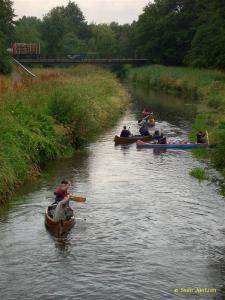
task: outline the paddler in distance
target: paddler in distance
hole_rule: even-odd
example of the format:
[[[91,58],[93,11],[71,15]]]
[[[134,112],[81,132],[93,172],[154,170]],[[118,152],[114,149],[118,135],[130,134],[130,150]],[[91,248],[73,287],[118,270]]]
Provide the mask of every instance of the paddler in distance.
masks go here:
[[[130,137],[131,136],[131,132],[125,127],[127,126],[124,126],[123,129],[120,134],[120,137]]]

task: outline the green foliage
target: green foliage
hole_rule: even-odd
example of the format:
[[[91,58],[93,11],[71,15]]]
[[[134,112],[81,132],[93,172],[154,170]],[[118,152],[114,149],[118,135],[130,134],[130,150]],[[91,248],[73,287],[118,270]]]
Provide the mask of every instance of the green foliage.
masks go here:
[[[62,53],[65,55],[77,53],[80,54],[87,52],[87,46],[86,41],[79,39],[74,33],[70,32],[68,33],[66,33],[62,41]]]
[[[10,192],[12,192],[16,186],[28,178],[37,175],[40,169],[46,162],[72,153],[72,146],[77,146],[77,138],[79,142],[89,140],[96,134],[102,131],[103,128],[111,125],[123,111],[127,104],[127,95],[125,91],[112,74],[107,71],[95,67],[85,66],[81,66],[75,68],[55,70],[51,72],[47,70],[36,70],[35,73],[40,77],[49,73],[49,80],[38,79],[30,85],[23,87],[17,91],[9,92],[4,95],[0,96],[0,137],[1,141],[0,150],[0,192],[2,196],[1,200],[6,199]],[[51,76],[57,74],[57,78]]]
[[[225,56],[224,52],[225,36],[225,5],[223,1],[213,0],[191,0],[156,0],[147,5],[134,26],[133,33],[134,38],[130,38],[130,43],[135,47],[135,55],[139,57],[148,57],[152,63],[168,65],[180,65],[187,64],[196,67],[202,67],[206,68],[211,67],[216,68],[225,69]]]
[[[9,60],[9,56],[6,50],[9,44],[10,38],[12,36],[13,28],[13,24],[14,12],[12,6],[12,1],[8,0],[0,0],[0,73],[1,73],[5,74],[10,72],[11,70],[11,66]]]
[[[193,177],[194,177],[200,181],[207,180],[208,180],[208,177],[205,170],[201,168],[195,168],[191,170],[189,174]]]
[[[14,13],[13,6],[12,8],[13,2],[10,0],[0,0],[0,33],[3,34],[7,42],[7,44],[10,40],[11,35],[12,37],[13,28],[13,24],[14,24],[13,20],[15,16]]]
[[[111,27],[106,24],[102,24],[96,25],[92,24],[91,27],[92,36],[88,43],[88,47],[90,51],[97,52],[99,53],[99,57],[106,58],[114,57],[117,51],[117,42],[115,34]]]
[[[214,96],[214,97],[209,99],[208,103],[209,107],[216,109],[218,109],[220,106],[222,102],[222,99],[219,97]]]
[[[82,13],[78,6],[74,2],[69,2],[66,7],[62,6],[53,8],[43,19],[41,26],[41,35],[45,45],[45,50],[48,55],[57,57],[64,55],[73,53],[77,51],[85,50],[85,42],[89,36],[89,30]]]
[[[212,158],[214,162],[218,168],[224,168],[225,164],[225,126],[225,121],[221,121],[218,126],[217,130],[216,131],[216,135],[217,147],[213,150],[213,154]]]
[[[187,60],[190,65],[198,67],[210,67],[224,69],[225,65],[224,59],[225,59],[224,49],[225,37],[225,13],[224,15],[225,8],[225,4],[223,1],[213,0],[202,0],[197,2],[198,20],[196,28],[196,32],[191,44],[191,49],[187,56]]]
[[[116,54],[115,52],[114,57],[125,58],[131,58],[135,56],[135,50],[133,46],[133,39],[134,23],[130,25],[130,24],[119,25],[118,23],[114,22],[113,21],[110,25],[110,27],[113,31],[115,35],[117,45],[116,50]]]
[[[59,122],[63,124],[69,124],[73,123],[74,119],[75,108],[74,104],[76,100],[76,96],[75,89],[73,89],[73,92],[68,93],[68,90],[65,91],[65,88],[63,91],[59,91],[57,88],[50,97],[48,107],[50,115],[53,117]]]
[[[200,159],[208,159],[210,158],[209,151],[207,148],[201,148],[197,149],[193,149],[192,154],[193,152],[194,156]]]
[[[178,0],[156,0],[155,2],[151,3],[146,6],[142,15],[140,15],[134,31],[135,35],[135,44],[138,56],[146,56],[154,63],[158,63],[168,65],[179,65],[183,63],[184,57],[189,49],[195,31],[193,27],[193,24],[197,18],[195,7],[196,5],[196,0],[192,1],[186,0],[176,1]]]
[[[15,22],[16,24],[15,28],[14,39],[16,42],[27,43],[41,43],[42,47],[43,46],[43,42],[41,38],[41,34],[40,30],[41,24],[41,20],[35,17],[28,17],[24,16]]]
[[[225,20],[213,20],[213,22],[209,22],[199,26],[191,44],[191,49],[187,57],[187,61],[188,61],[190,65],[197,67],[202,67],[207,68],[209,67],[225,69],[225,55],[224,51],[225,37]]]
[[[10,73],[11,69],[10,59],[9,55],[5,49],[1,47],[1,44],[0,47],[0,73],[1,73],[5,74]]]

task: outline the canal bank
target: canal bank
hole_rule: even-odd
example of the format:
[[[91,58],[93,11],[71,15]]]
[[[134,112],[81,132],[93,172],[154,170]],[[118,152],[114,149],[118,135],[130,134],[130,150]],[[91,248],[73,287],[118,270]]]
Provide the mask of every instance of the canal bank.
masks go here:
[[[33,70],[37,77],[36,79],[24,79],[11,83],[8,76],[0,78],[1,93],[0,98],[0,125],[1,129],[0,136],[1,140],[0,153],[0,182],[1,202],[5,201],[19,185],[29,178],[34,178],[40,173],[41,169],[48,161],[71,155],[76,147],[78,148],[112,125],[125,110],[128,103],[128,95],[126,91],[113,74],[106,70],[91,66],[80,66],[76,68],[62,69],[48,69]]]
[[[140,68],[130,69],[127,73],[128,81],[135,85],[137,85],[146,89],[152,89],[158,91],[163,91],[171,95],[178,95],[194,101],[197,107],[196,116],[193,122],[191,136],[194,141],[196,132],[200,130],[207,130],[209,134],[209,142],[216,146],[206,153],[207,152],[196,152],[200,155],[210,159],[219,170],[225,175],[225,121],[224,117],[225,113],[225,75],[223,72],[214,70],[195,69],[182,67],[169,67],[154,65]]]
[[[113,137],[120,132],[123,125],[127,125],[134,134],[138,132],[137,122],[144,107],[141,91],[134,92],[134,104],[116,125],[100,136],[73,157],[59,160],[57,164],[51,162],[41,177],[35,183],[28,183],[19,190],[17,205],[0,221],[0,286],[2,299],[75,299],[79,300],[88,299],[120,300],[137,299],[197,299],[201,300],[224,299],[224,283],[225,275],[223,267],[225,263],[224,248],[224,222],[225,204],[223,199],[218,193],[216,187],[205,182],[199,183],[188,174],[193,167],[203,167],[204,163],[195,159],[189,151],[174,151],[156,152],[149,149],[137,150],[135,145],[114,146]],[[48,234],[44,226],[44,210],[52,198],[54,189],[63,177],[72,180],[72,193],[87,196],[86,204],[71,203],[76,212],[77,223],[68,235],[60,239],[55,238]],[[147,96],[151,103],[155,102],[154,109],[157,118],[156,127],[164,129],[165,134],[169,134],[171,139],[187,138],[196,109],[192,102],[153,92]],[[196,288],[209,288],[216,292],[195,293]],[[181,288],[190,288],[189,293],[181,293]],[[179,118],[183,111],[185,117]]]

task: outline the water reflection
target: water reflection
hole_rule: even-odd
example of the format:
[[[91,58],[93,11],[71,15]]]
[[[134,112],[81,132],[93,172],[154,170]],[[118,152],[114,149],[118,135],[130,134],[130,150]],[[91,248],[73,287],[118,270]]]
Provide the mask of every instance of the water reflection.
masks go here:
[[[167,151],[167,149],[153,149],[153,154],[156,155],[161,155],[162,153],[166,153]]]
[[[144,107],[148,110],[154,112],[155,118],[158,122],[167,120],[166,121],[176,125],[181,126],[186,129],[190,127],[190,121],[192,121],[196,114],[196,106],[193,100],[188,99],[184,99],[180,100],[180,98],[173,95],[169,95],[165,93],[155,92],[151,90],[146,90],[142,88],[133,86],[132,88],[132,92],[135,103],[135,106],[139,109],[136,109],[136,116],[139,120],[141,116],[140,113]]]
[[[56,251],[57,249],[58,254],[62,255],[64,257],[68,256],[71,252],[71,247],[72,247],[70,234],[66,234],[61,237],[57,238],[56,236],[54,239],[55,245]]]

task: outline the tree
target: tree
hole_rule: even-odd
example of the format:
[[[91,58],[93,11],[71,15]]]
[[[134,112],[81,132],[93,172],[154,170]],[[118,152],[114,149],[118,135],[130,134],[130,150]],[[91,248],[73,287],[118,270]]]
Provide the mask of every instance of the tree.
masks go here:
[[[74,33],[70,32],[66,34],[65,35],[62,42],[63,46],[62,51],[63,55],[74,54],[81,54],[87,52],[87,45],[85,41],[78,38]]]
[[[63,45],[62,40],[66,32],[66,28],[65,19],[63,13],[63,8],[61,7],[56,7],[51,10],[43,19],[43,21],[41,27],[42,38],[45,44],[45,49],[46,53],[50,56],[56,57],[61,55],[60,54],[62,53],[62,49]]]
[[[13,23],[14,25],[13,19],[15,15],[12,6],[12,1],[8,0],[0,0],[0,73],[6,73],[10,72],[11,68],[11,66],[9,60],[9,56],[6,50],[10,43],[10,39],[12,35],[13,29]]]
[[[91,28],[92,36],[88,43],[88,45],[89,51],[98,52],[100,57],[105,58],[105,57],[109,58],[114,57],[117,52],[118,43],[117,42],[115,34],[109,25],[105,24],[101,24],[97,25],[93,24],[89,27]]]
[[[32,43],[42,43],[40,28],[41,28],[41,20],[35,17],[28,17],[24,16],[15,22],[15,27],[14,40],[17,42]]]
[[[13,22],[14,17],[15,17],[13,8],[12,7],[13,2],[9,0],[0,0],[0,32],[4,35],[4,39],[8,42],[10,41],[10,37],[12,36],[14,21]]]
[[[116,56],[122,58],[132,57],[135,55],[134,54],[131,42],[132,40],[132,33],[133,33],[132,29],[132,25],[128,24],[120,25],[118,23],[114,22],[113,21],[110,25],[110,27],[113,31],[115,33],[115,37],[117,41],[117,51]]]
[[[46,53],[51,56],[55,56],[55,57],[66,54],[65,51],[68,45],[64,47],[65,38],[67,43],[68,43],[69,36],[79,40],[83,40],[87,39],[89,35],[89,31],[83,15],[81,11],[78,6],[74,3],[70,1],[66,7],[62,6],[53,8],[43,19],[41,27],[42,38],[45,44],[46,49]]]
[[[10,72],[11,70],[10,58],[9,54],[6,50],[6,48],[3,34],[0,31],[0,73],[6,74]]]
[[[179,65],[183,64],[184,58],[189,50],[193,36],[195,33],[194,23],[197,19],[197,15],[195,10],[196,2],[197,0],[157,0],[153,3],[151,3],[145,7],[144,12],[139,18],[134,30],[135,38],[135,44],[136,52],[140,56],[145,56],[151,59],[152,62],[156,63],[160,63],[168,65]]]
[[[225,69],[225,55],[224,51],[225,39],[225,4],[223,1],[213,0],[198,0],[198,12],[199,16],[198,20],[196,24],[196,32],[194,36],[191,44],[191,48],[187,55],[186,60],[190,65],[197,67],[209,67]]]
[[[90,36],[90,32],[86,23],[85,18],[82,12],[78,6],[78,5],[73,2],[69,1],[68,5],[64,8],[64,13],[67,23],[67,30],[68,32],[72,32],[78,36],[78,38],[87,40]]]

